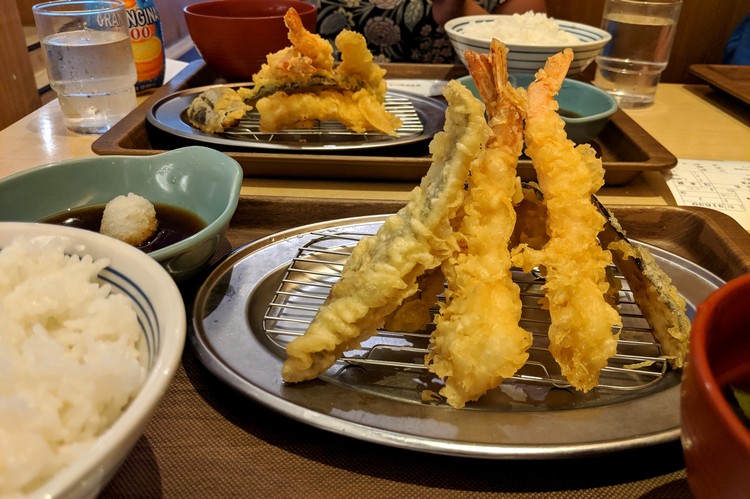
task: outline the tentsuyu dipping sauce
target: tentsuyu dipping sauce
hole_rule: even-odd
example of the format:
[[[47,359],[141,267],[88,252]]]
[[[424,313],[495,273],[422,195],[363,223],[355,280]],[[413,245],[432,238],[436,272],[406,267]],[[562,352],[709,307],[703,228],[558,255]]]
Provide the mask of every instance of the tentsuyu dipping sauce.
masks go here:
[[[196,215],[189,211],[175,206],[155,203],[156,217],[158,221],[158,226],[155,234],[137,247],[147,253],[158,250],[181,241],[205,228],[207,224]],[[105,204],[74,209],[40,220],[40,222],[79,228],[99,233]]]

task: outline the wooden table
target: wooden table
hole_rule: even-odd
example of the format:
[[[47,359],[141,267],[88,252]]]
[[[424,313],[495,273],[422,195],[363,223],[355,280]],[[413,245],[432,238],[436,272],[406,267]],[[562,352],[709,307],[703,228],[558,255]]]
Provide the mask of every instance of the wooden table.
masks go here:
[[[690,497],[679,441],[601,456],[556,460],[481,460],[419,453],[365,442],[327,432],[287,418],[234,392],[204,369],[192,348],[187,347],[173,382],[143,436],[101,496],[105,497],[444,497],[580,498],[605,496],[624,497]],[[241,215],[229,237],[232,247],[275,230],[279,224],[296,222],[302,217],[326,220],[344,213],[382,213],[401,204],[414,183],[309,181],[247,178],[244,183]],[[628,112],[635,121],[679,158],[750,160],[750,120],[746,111],[702,85],[660,85],[653,108]],[[75,134],[64,129],[58,103],[54,101],[0,132],[0,177],[39,165],[67,159],[93,156],[91,145],[98,136]],[[656,238],[691,225],[690,219],[700,225],[702,215],[667,207],[675,204],[661,173],[649,172],[622,186],[603,188],[600,198],[609,205],[648,205],[633,211],[642,231]],[[746,233],[737,226],[727,232],[740,243],[742,259],[725,263],[724,272],[735,272],[750,264],[750,246]],[[704,227],[705,240],[716,240],[712,233],[721,224]],[[185,301],[190,306],[193,290],[185,288]],[[309,202],[309,198],[328,198],[327,202]]]

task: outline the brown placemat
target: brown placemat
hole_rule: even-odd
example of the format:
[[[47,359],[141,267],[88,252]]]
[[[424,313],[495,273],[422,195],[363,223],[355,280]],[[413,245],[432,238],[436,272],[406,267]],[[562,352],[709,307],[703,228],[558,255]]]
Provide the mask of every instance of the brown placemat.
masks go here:
[[[522,461],[473,459],[429,454],[377,445],[321,430],[283,416],[233,391],[207,371],[199,361],[190,343],[191,331],[189,326],[188,343],[174,379],[148,427],[117,474],[103,492],[102,497],[465,497],[558,498],[622,497],[690,497],[680,444],[676,441],[661,445],[584,458]],[[711,210],[696,208],[660,207],[615,207],[614,211],[631,237],[658,245],[702,265],[726,280],[750,270],[750,235],[731,218]],[[230,227],[227,241],[234,249],[261,236],[298,225],[344,217],[395,212],[403,203],[354,200],[243,197]],[[192,305],[192,296],[206,275],[184,285],[183,292],[189,310]]]
[[[417,181],[425,174],[431,163],[427,141],[407,146],[368,149],[356,154],[349,152],[318,154],[295,152],[281,152],[244,148],[233,148],[183,139],[159,129],[147,122],[146,116],[154,104],[176,92],[226,82],[200,60],[188,66],[93,143],[92,150],[99,155],[147,155],[190,145],[198,144],[219,149],[238,161],[247,177],[334,179],[340,180]],[[609,185],[624,185],[644,171],[667,171],[677,164],[677,158],[626,114],[619,109],[596,140],[591,143],[602,159],[605,172],[605,182]],[[446,80],[466,75],[464,66],[420,64],[385,64],[389,78],[422,78]],[[529,159],[522,158],[517,169],[523,180],[534,180],[536,175]]]

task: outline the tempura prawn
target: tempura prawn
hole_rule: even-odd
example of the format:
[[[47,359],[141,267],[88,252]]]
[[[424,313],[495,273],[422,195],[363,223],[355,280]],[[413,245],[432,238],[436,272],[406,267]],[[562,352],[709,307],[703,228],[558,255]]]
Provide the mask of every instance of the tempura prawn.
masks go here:
[[[589,144],[576,145],[566,137],[563,122],[557,113],[557,104],[554,98],[561,86],[573,55],[569,48],[550,58],[528,89],[529,105],[525,131],[526,153],[531,158],[547,208],[546,228],[549,239],[540,251],[521,244],[514,254],[514,262],[527,271],[538,265],[544,266],[546,282],[543,287],[551,319],[549,330],[550,350],[567,380],[577,389],[587,391],[597,385],[601,370],[615,353],[621,321],[618,311],[604,299],[608,289],[605,268],[612,263],[611,254],[600,247],[597,236],[606,221],[591,202],[591,197],[603,184],[604,169]]]
[[[431,349],[426,358],[427,367],[445,380],[445,387],[439,391],[453,407],[461,408],[469,401],[475,400],[513,375],[527,360],[532,336],[519,325],[522,307],[519,288],[512,280],[510,255],[508,246],[516,221],[514,206],[521,199],[521,188],[516,169],[523,142],[523,118],[525,114],[526,100],[522,91],[517,91],[507,82],[507,48],[498,41],[493,39],[489,56],[465,52],[471,74],[486,105],[492,134],[483,153],[472,163],[463,215],[457,234],[459,249],[441,266],[447,278],[446,302],[436,319],[436,328],[431,336]]]

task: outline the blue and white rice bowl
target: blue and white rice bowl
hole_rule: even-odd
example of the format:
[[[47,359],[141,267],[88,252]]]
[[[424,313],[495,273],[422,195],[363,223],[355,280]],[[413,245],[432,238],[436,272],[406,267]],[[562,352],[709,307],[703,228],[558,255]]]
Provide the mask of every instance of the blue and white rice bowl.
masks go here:
[[[140,362],[145,372],[143,381],[135,395],[111,425],[98,436],[93,444],[30,494],[30,497],[94,497],[98,495],[123,462],[144,431],[174,375],[181,359],[186,335],[186,315],[184,303],[177,285],[164,268],[152,258],[136,248],[110,237],[98,233],[76,228],[46,224],[18,222],[0,222],[0,248],[10,247],[18,237],[28,241],[53,239],[59,243],[66,255],[90,255],[95,261],[107,258],[110,264],[98,273],[99,285],[110,284],[112,293],[124,295],[133,305],[142,337],[139,346]]]
[[[530,44],[505,43],[508,49],[508,72],[513,73],[534,73],[543,66],[549,57],[567,48],[573,49],[574,57],[568,72],[568,76],[580,73],[592,62],[610,40],[612,36],[607,32],[598,28],[575,22],[560,20],[554,20],[562,30],[573,35],[579,40],[575,43],[542,45]],[[466,65],[464,50],[472,50],[478,53],[488,53],[491,40],[489,36],[477,36],[470,33],[472,28],[482,24],[493,23],[502,18],[511,17],[503,15],[475,15],[455,18],[445,24],[445,30],[455,50],[463,64]]]

